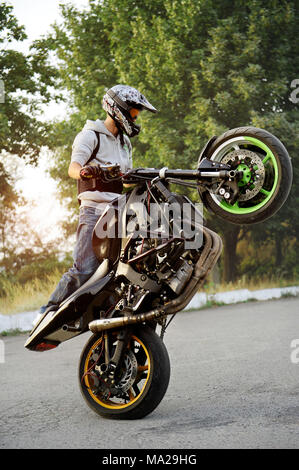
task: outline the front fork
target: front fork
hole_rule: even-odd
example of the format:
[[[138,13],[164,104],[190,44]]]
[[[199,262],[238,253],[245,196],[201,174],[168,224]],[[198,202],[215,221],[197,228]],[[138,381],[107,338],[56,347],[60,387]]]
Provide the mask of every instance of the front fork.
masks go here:
[[[109,342],[111,341],[110,336],[108,332],[104,332],[105,361],[106,375],[111,384],[115,384],[115,378],[118,374],[122,365],[123,360],[127,347],[132,335],[132,328],[126,328],[119,331],[117,335],[116,341],[116,346],[112,357],[110,357],[110,346]]]

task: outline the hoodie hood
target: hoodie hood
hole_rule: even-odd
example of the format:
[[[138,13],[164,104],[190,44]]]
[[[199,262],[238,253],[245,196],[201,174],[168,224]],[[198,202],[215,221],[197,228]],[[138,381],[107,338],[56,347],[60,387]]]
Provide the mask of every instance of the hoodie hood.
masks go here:
[[[111,136],[111,132],[107,129],[103,121],[102,121],[98,119],[96,120],[97,121],[87,120],[85,125],[84,126],[83,130],[90,130],[97,131],[106,135]]]

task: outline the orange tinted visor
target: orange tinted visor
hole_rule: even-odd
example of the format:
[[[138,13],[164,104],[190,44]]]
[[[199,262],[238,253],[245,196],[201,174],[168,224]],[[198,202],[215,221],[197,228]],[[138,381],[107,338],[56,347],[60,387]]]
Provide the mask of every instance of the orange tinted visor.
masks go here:
[[[131,108],[129,112],[132,119],[134,121],[136,120],[141,110],[140,109],[132,108]]]

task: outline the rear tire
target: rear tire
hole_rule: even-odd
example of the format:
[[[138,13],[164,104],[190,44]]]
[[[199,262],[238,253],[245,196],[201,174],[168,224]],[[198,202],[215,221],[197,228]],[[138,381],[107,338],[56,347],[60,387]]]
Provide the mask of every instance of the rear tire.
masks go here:
[[[267,182],[272,176],[273,181],[268,182],[269,186],[265,188],[262,187],[258,194],[254,194],[253,198],[243,202],[238,201],[232,206],[216,195],[206,191],[201,195],[204,203],[213,213],[235,224],[251,224],[263,221],[275,214],[285,202],[289,194],[291,187],[293,174],[292,169],[291,160],[285,147],[275,136],[264,130],[252,127],[243,127],[230,130],[219,137],[213,142],[206,155],[209,159],[220,162],[227,162],[234,149],[237,154],[238,150],[243,151],[247,150],[249,155],[256,155],[264,165],[264,171],[265,175],[269,174]],[[250,187],[254,189],[254,181]],[[251,174],[248,167],[249,178]]]
[[[96,372],[93,363],[94,352],[101,346],[103,339],[102,334],[95,334],[89,339],[82,352],[79,365],[79,380],[81,393],[89,406],[98,414],[105,418],[116,419],[140,419],[150,413],[158,406],[165,394],[169,383],[170,373],[170,364],[167,350],[160,338],[153,330],[145,326],[134,329],[122,367],[123,375],[116,384],[124,398],[115,396],[115,390],[101,382],[101,377],[90,374]],[[115,335],[118,333],[110,330],[110,334]],[[123,391],[126,387],[130,387],[127,391]],[[126,379],[129,385],[125,385]],[[98,388],[95,392],[96,385]]]

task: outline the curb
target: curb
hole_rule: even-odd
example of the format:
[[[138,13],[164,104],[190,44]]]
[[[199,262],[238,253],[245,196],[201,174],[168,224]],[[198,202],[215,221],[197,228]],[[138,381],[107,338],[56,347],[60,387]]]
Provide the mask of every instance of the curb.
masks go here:
[[[35,311],[27,312],[11,315],[4,315],[0,314],[0,333],[4,331],[15,330],[26,331],[30,331],[32,328],[32,324],[38,313],[38,310]]]
[[[184,310],[187,311],[201,308],[205,306],[208,302],[212,302],[224,304],[233,304],[243,302],[250,300],[257,300],[262,301],[280,298],[284,296],[299,296],[299,286],[290,286],[292,287],[276,288],[251,291],[247,289],[243,289],[213,294],[199,293],[196,294]],[[11,315],[4,315],[0,314],[0,332],[12,330],[29,331],[32,329],[32,323],[38,313],[38,309],[34,311],[27,312]]]
[[[278,299],[284,296],[299,296],[299,286],[290,286],[292,287],[276,288],[257,290],[251,291],[247,289],[243,289],[226,292],[222,292],[214,294],[198,293],[194,296],[190,303],[187,306],[184,311],[187,311],[191,309],[197,309],[205,306],[208,302],[212,302],[226,304],[233,304],[247,301],[251,300],[266,301],[264,300]]]

